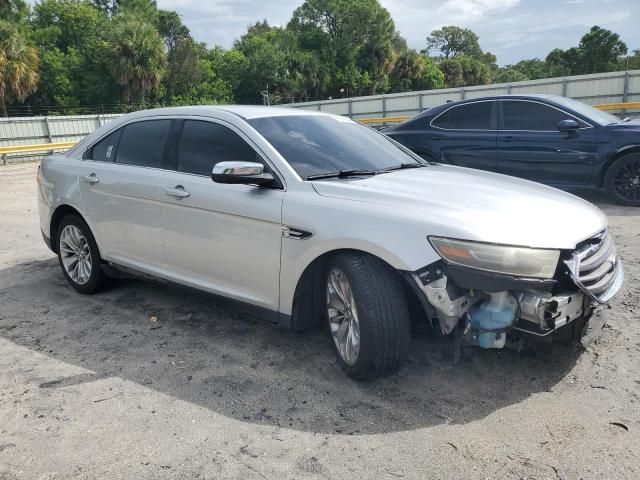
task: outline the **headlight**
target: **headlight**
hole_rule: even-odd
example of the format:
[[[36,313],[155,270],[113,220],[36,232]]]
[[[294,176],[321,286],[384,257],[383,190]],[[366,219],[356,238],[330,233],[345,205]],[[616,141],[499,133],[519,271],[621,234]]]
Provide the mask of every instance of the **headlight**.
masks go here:
[[[558,263],[560,250],[536,249],[459,240],[437,237],[429,237],[430,242],[442,258],[450,263],[481,270],[517,276],[549,279],[553,277]]]

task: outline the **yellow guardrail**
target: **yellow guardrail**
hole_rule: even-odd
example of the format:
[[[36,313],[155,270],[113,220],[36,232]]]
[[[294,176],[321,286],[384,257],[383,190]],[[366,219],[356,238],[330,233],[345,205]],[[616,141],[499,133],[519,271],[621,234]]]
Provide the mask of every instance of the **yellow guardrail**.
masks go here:
[[[400,123],[412,117],[410,116],[396,116],[392,117],[381,117],[369,118],[355,119],[359,122],[365,124],[388,123]]]
[[[6,156],[10,154],[29,153],[33,153],[55,151],[66,150],[74,146],[78,142],[60,142],[56,143],[38,144],[11,146],[0,146],[0,156],[2,159],[2,163],[6,165]]]
[[[640,102],[622,102],[620,103],[613,103],[605,104],[593,105],[593,107],[601,110],[635,110],[640,109]]]
[[[6,159],[7,155],[23,153],[31,153],[66,150],[74,146],[77,142],[61,142],[54,143],[31,145],[5,146],[0,148],[0,155],[3,164],[6,164]],[[620,103],[614,103],[593,105],[594,108],[607,111],[626,110],[640,110],[640,102],[624,102]],[[412,117],[410,116],[392,116],[388,117],[378,117],[357,119],[358,122],[365,124],[399,123]]]

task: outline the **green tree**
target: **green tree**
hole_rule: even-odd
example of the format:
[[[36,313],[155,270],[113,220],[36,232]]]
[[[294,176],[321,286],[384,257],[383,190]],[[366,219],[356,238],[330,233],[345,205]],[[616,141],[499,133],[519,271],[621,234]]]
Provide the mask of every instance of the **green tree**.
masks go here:
[[[618,69],[623,70],[640,69],[640,49],[633,50],[633,55],[626,56],[620,59]]]
[[[106,69],[105,53],[106,47],[106,34],[109,24],[109,17],[88,1],[68,0],[43,0],[36,4],[30,22],[31,37],[39,51],[42,80],[34,94],[29,97],[28,102],[45,113],[49,108],[66,113],[78,113],[80,106],[88,106],[93,109],[104,103],[113,103],[119,91]]]
[[[593,26],[588,33],[583,36],[578,47],[579,53],[579,68],[573,73],[591,73],[604,72],[614,70],[618,63],[619,57],[626,55],[628,50],[626,44],[620,40],[619,35],[609,30],[597,26]]]
[[[399,92],[413,90],[418,90],[442,88],[445,82],[444,75],[440,69],[436,66],[432,60],[412,49],[407,49],[400,52],[395,62],[391,75],[391,92]]]
[[[513,66],[498,68],[493,75],[493,83],[505,83],[529,80],[529,77]]]
[[[515,64],[508,67],[521,73],[528,79],[538,79],[545,78],[549,76],[549,70],[545,61],[541,60],[537,58],[532,59],[522,60]]]
[[[116,13],[135,17],[140,21],[150,23],[157,26],[159,14],[156,1],[154,0],[118,0],[117,3]]]
[[[463,55],[458,55],[457,57],[442,60],[438,65],[445,77],[445,83],[447,87],[456,87],[482,85],[491,83],[491,70],[487,65],[479,60]]]
[[[474,32],[469,29],[456,26],[445,26],[432,32],[427,38],[427,51],[430,52],[434,51],[439,52],[446,59],[461,55],[465,55],[472,58],[478,58],[482,57],[483,53],[480,47],[478,37]]]
[[[163,39],[168,51],[171,51],[179,41],[192,38],[189,29],[182,22],[181,18],[175,11],[163,10],[158,10],[158,30]]]
[[[29,13],[29,9],[27,3],[23,0],[0,0],[0,21],[6,21],[16,27],[24,24]]]
[[[98,9],[111,16],[116,14],[119,4],[119,0],[92,0],[93,5]]]
[[[388,11],[381,6],[377,0],[308,0],[295,10],[287,28],[297,36],[302,49],[317,53],[323,64],[335,66],[331,76],[334,82],[330,87],[333,93],[338,93],[341,88],[351,91],[362,89],[365,83],[369,83],[368,94],[388,89],[388,76],[393,66],[394,54],[393,48],[396,35],[395,26]],[[365,72],[369,81],[364,82]]]
[[[24,101],[29,94],[36,88],[39,77],[38,70],[38,58],[36,49],[28,45],[22,35],[8,23],[2,22],[0,26],[0,113],[7,117],[7,104]]]
[[[108,68],[114,80],[124,87],[124,101],[145,104],[145,94],[159,85],[166,65],[166,59],[162,39],[154,26],[131,15],[125,15],[116,19],[110,34],[107,52]]]

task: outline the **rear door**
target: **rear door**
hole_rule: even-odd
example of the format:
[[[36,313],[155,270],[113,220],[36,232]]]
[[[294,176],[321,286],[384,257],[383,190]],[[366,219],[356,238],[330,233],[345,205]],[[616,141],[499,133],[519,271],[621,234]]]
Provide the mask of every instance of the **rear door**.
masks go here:
[[[170,119],[138,121],[125,126],[96,143],[85,155],[86,159],[81,164],[79,178],[83,206],[88,215],[88,219],[98,239],[103,258],[146,272],[161,275],[163,258],[160,229],[160,205],[158,201],[158,179],[171,123]]]
[[[592,182],[592,169],[598,158],[597,129],[580,119],[558,108],[541,102],[521,99],[499,100],[498,163],[499,172],[543,183],[568,186],[588,184]],[[578,122],[580,129],[570,133],[557,131],[557,126],[560,120],[572,119]]]
[[[269,168],[254,147],[232,126],[223,122],[190,119],[184,121],[176,142],[175,171],[165,171],[161,178],[159,188],[162,205],[162,227],[167,277],[171,280],[273,310],[278,310],[280,258],[282,232],[281,213],[284,190],[246,185],[232,185],[215,183],[211,178],[212,166],[221,161],[239,161],[262,162]]]
[[[439,152],[440,157],[434,160],[455,165],[486,170],[495,170],[497,159],[497,119],[496,108],[497,102],[493,100],[481,100],[453,106],[433,119],[430,124],[432,128],[427,135],[429,141],[434,144],[434,150]]]

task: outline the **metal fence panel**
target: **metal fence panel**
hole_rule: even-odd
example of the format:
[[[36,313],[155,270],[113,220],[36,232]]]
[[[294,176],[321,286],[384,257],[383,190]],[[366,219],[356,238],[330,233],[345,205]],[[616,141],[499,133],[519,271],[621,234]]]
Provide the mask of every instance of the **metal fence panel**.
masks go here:
[[[504,94],[544,94],[561,95],[576,99],[592,105],[596,104],[640,101],[640,69],[626,72],[611,72],[587,75],[556,78],[458,88],[453,88],[416,92],[356,97],[349,99],[338,99],[309,103],[299,103],[287,104],[292,107],[318,110],[350,116],[356,119],[360,118],[411,115],[428,108],[452,101]]]
[[[412,115],[429,108],[451,101],[503,94],[529,94],[534,93],[563,95],[591,104],[630,102],[640,102],[640,69],[626,72],[615,72],[499,84],[369,96],[289,104],[292,107],[320,111],[349,116],[355,119]],[[90,115],[35,117],[22,117],[0,118],[0,146],[9,146],[78,141],[102,125],[119,116],[119,113],[105,115]],[[640,110],[632,111],[627,110],[624,114],[634,117],[640,115]]]

